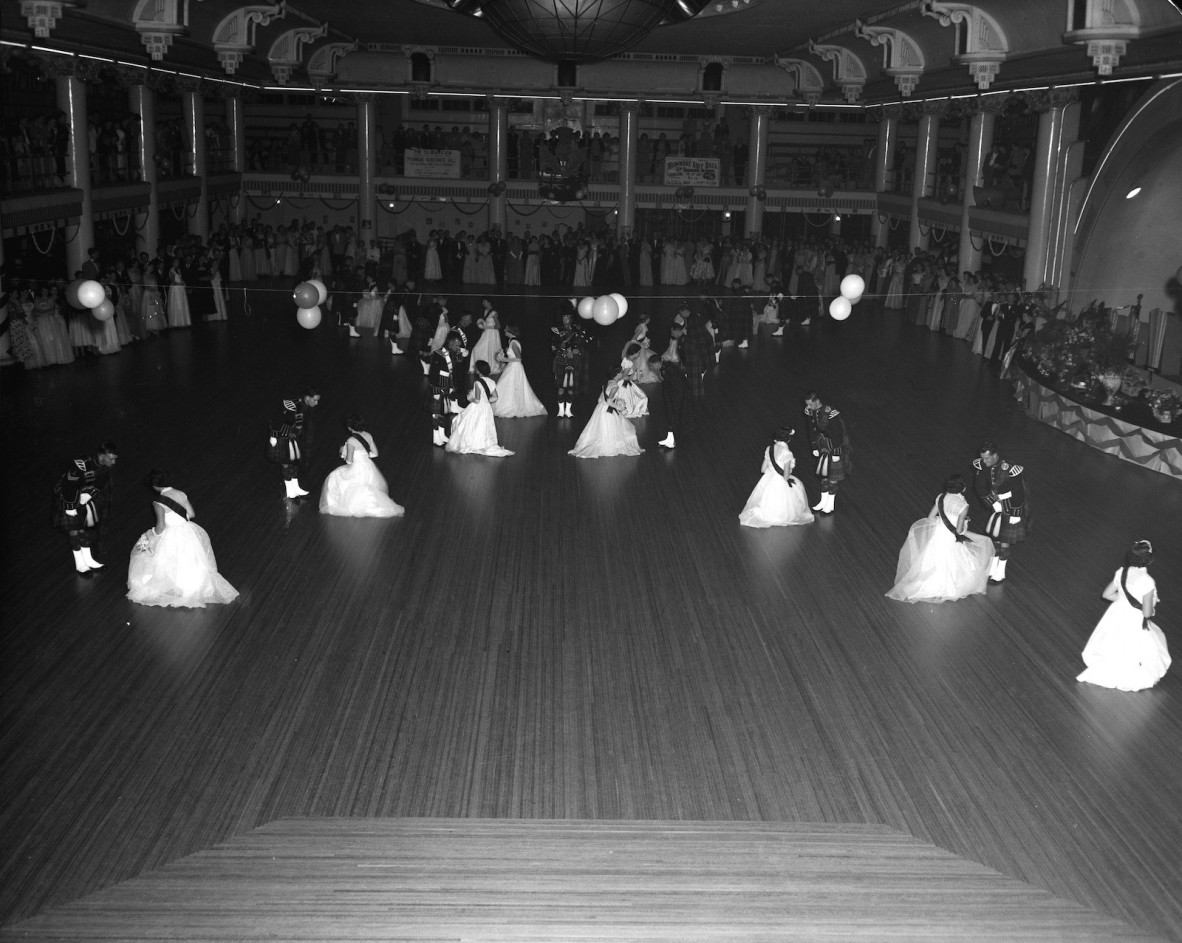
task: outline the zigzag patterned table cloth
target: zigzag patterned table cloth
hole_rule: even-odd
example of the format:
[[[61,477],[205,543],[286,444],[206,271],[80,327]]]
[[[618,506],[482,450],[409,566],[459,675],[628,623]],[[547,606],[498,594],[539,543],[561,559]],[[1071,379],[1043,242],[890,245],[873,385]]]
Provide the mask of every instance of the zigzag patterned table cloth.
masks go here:
[[[1094,448],[1149,469],[1182,479],[1182,438],[1135,425],[1078,403],[1042,385],[1024,373],[1016,364],[1013,376],[1016,383],[1015,398],[1022,402],[1029,415],[1070,435]]]

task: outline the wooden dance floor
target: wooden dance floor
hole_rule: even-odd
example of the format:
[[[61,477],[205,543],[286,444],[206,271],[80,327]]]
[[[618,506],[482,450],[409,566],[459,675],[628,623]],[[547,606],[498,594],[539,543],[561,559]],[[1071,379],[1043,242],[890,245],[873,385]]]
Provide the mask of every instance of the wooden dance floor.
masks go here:
[[[643,456],[586,461],[567,456],[594,403],[590,393],[576,404],[576,417],[498,421],[508,459],[450,455],[432,447],[419,363],[391,356],[377,339],[298,329],[287,290],[251,293],[251,312],[137,345],[118,355],[27,374],[4,368],[0,425],[5,444],[0,910],[0,938],[68,938],[80,909],[210,849],[251,841],[281,820],[358,819],[358,828],[461,820],[520,829],[504,854],[551,856],[560,824],[679,831],[695,824],[752,855],[769,832],[849,827],[851,834],[896,836],[950,862],[930,869],[933,895],[952,872],[999,872],[998,907],[1058,898],[1028,923],[995,923],[993,939],[1182,938],[1182,687],[1176,666],[1154,690],[1129,695],[1077,684],[1081,647],[1106,605],[1099,594],[1134,537],[1154,541],[1162,625],[1176,658],[1182,647],[1182,482],[1118,461],[1026,417],[995,372],[962,344],[860,303],[850,321],[726,351],[707,377],[697,436],[666,453],[659,387],[651,388],[653,416],[638,423]],[[1007,582],[980,596],[934,607],[886,600],[901,542],[951,471],[966,471],[985,437],[1027,468],[1037,526],[1010,563]],[[381,451],[378,463],[407,516],[391,521],[322,518],[315,504],[286,505],[277,471],[263,458],[268,416],[307,382],[322,389],[308,481],[317,487],[336,462],[346,413],[364,412]],[[857,453],[833,515],[806,527],[754,531],[737,524],[771,434],[786,421],[801,426],[801,394],[817,387],[844,413]],[[143,476],[155,465],[170,467],[211,537],[221,571],[243,594],[229,606],[182,612],[133,606],[124,599],[127,555],[152,518]],[[65,463],[110,437],[121,446],[105,572],[78,581],[64,538],[49,527],[51,485]],[[889,893],[920,895],[925,882],[881,871],[876,894],[848,894],[848,923],[832,939],[908,938]],[[563,299],[498,297],[498,310],[523,327],[527,372],[553,412],[547,333]],[[648,906],[675,906],[685,889],[625,868]],[[632,317],[600,337],[592,376],[620,354]],[[661,294],[631,304],[652,311],[660,344],[677,301]],[[534,939],[595,939],[579,922]],[[182,913],[155,938],[188,938]],[[783,930],[748,939],[802,939],[786,916]],[[422,887],[422,906],[443,905],[442,888]],[[1085,937],[1078,907],[1095,912],[1095,933]],[[672,939],[658,926],[621,939]],[[350,908],[347,880],[334,906]],[[452,311],[479,304],[453,295]]]

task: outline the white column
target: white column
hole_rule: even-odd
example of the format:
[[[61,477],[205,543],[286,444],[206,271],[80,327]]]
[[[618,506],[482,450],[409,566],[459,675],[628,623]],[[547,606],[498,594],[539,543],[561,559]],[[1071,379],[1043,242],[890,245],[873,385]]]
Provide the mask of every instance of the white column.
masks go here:
[[[1035,99],[1036,107],[1042,105],[1038,129],[1024,271],[1024,287],[1032,292],[1045,280],[1052,225],[1053,208],[1058,190],[1062,183],[1059,179],[1058,169],[1064,146],[1065,115],[1066,107],[1074,102],[1074,90],[1051,91]],[[1078,131],[1078,111],[1075,126]]]
[[[638,131],[640,102],[619,102],[619,127],[618,131],[620,146],[619,175],[619,197],[620,201],[617,222],[618,232],[622,235],[634,229],[635,225],[635,197]]]
[[[358,222],[358,236],[360,245],[368,246],[369,239],[376,239],[376,206],[375,175],[377,162],[375,98],[371,93],[357,94],[357,143],[359,162]]]
[[[747,184],[750,189],[763,186],[766,178],[767,151],[770,125],[771,106],[765,105],[752,106],[749,139]],[[763,201],[749,194],[745,217],[745,235],[751,236],[762,232]]]
[[[247,165],[244,104],[240,95],[226,98],[226,117],[230,135],[230,145],[232,168],[238,175],[247,172]],[[245,189],[240,187],[237,201],[231,201],[231,222],[238,224],[242,223],[245,217]]]
[[[965,272],[979,272],[981,265],[981,249],[974,247],[969,221],[969,211],[975,204],[973,187],[984,186],[983,170],[985,160],[992,145],[997,112],[980,110],[971,117],[967,147],[965,182],[962,195],[961,224],[958,259],[958,274]]]
[[[58,108],[66,114],[70,133],[66,181],[69,186],[82,192],[81,209],[78,223],[66,226],[67,277],[72,279],[88,257],[88,250],[94,246],[93,207],[89,154],[86,100],[84,83],[72,74],[57,73],[55,79]]]
[[[153,90],[145,85],[134,85],[129,88],[129,109],[139,117],[140,129],[138,145],[139,149],[138,158],[143,182],[149,185],[149,199],[145,220],[136,230],[137,252],[147,252],[150,257],[155,257],[159,246],[160,230],[158,175],[156,163],[156,136],[155,98]]]
[[[879,128],[874,177],[875,192],[886,192],[893,187],[892,174],[894,153],[898,145],[898,128],[899,110],[897,106],[884,106]],[[884,223],[876,212],[871,224],[872,234],[876,247],[886,247],[890,231],[889,219]]]
[[[508,155],[508,105],[507,100],[489,96],[489,139],[490,175],[492,183],[505,183],[507,179]],[[490,227],[498,227],[504,237],[508,237],[507,216],[507,199],[504,193],[491,196],[489,205]]]
[[[909,248],[927,250],[930,242],[930,233],[923,234],[920,227],[919,212],[919,202],[921,198],[931,196],[934,191],[939,124],[938,115],[925,107],[925,112],[920,119],[917,133],[915,166],[912,190]]]
[[[194,88],[185,88],[182,93],[182,103],[185,129],[188,137],[188,154],[191,174],[200,181],[197,211],[190,216],[186,207],[188,233],[199,237],[204,242],[208,240],[209,232],[209,220],[205,132],[204,101],[200,85]]]

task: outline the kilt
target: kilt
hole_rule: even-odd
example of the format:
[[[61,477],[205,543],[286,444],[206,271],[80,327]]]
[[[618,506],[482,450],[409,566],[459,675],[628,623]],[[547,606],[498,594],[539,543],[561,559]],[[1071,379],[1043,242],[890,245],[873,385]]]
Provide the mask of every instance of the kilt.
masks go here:
[[[1005,511],[993,512],[988,521],[985,529],[988,536],[1001,543],[1016,544],[1025,540],[1029,531],[1029,521],[1027,513],[1024,508],[1022,514],[1015,523],[1010,520],[1012,515]]]
[[[267,456],[269,460],[276,464],[283,465],[290,465],[298,463],[302,457],[298,439],[294,438],[277,437],[275,445],[268,444]]]
[[[816,468],[816,476],[821,479],[827,479],[831,483],[837,483],[846,479],[847,472],[847,462],[842,456],[834,456],[827,452],[822,452],[818,458]]]

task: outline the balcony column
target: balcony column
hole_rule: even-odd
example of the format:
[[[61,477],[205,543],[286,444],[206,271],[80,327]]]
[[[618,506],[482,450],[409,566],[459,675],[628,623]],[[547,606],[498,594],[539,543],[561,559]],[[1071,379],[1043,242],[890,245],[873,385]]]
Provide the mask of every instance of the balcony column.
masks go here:
[[[917,132],[916,156],[912,190],[910,227],[909,232],[909,248],[927,251],[930,244],[930,231],[923,233],[920,226],[920,200],[934,194],[940,116],[947,106],[942,102],[924,102]]]
[[[748,165],[747,182],[749,190],[745,216],[745,235],[749,237],[762,233],[763,201],[750,192],[764,186],[766,177],[768,145],[772,107],[768,105],[751,106],[751,115],[748,152]]]
[[[488,95],[489,125],[489,148],[490,182],[494,184],[507,184],[508,164],[508,144],[509,138],[508,103],[506,99]],[[508,233],[507,218],[507,198],[504,192],[490,195],[489,208],[489,229],[498,228],[503,236],[507,238]]]
[[[155,257],[159,248],[160,234],[160,218],[156,140],[155,92],[149,85],[133,85],[128,90],[130,111],[139,117],[138,156],[143,182],[149,186],[149,199],[143,224],[136,227],[136,252],[145,252],[151,257]]]
[[[1053,209],[1057,199],[1062,204],[1062,195],[1059,191],[1064,184],[1059,173],[1065,150],[1069,148],[1078,132],[1078,95],[1075,89],[1063,89],[1030,94],[1031,104],[1040,115],[1038,128],[1023,280],[1026,290],[1034,291],[1045,281],[1053,226]],[[1071,107],[1073,117],[1071,133],[1068,134],[1067,112]]]
[[[376,197],[375,176],[377,165],[375,96],[371,93],[358,93],[356,97],[357,117],[358,189],[358,251],[364,256],[364,249],[368,247],[369,240],[376,239]]]
[[[230,158],[233,171],[240,175],[247,172],[245,121],[244,104],[240,95],[226,97],[226,115],[230,138]],[[237,201],[231,201],[231,223],[241,224],[245,217],[245,190],[240,188]]]
[[[893,189],[893,156],[898,144],[898,123],[901,109],[896,105],[888,105],[882,107],[875,158],[874,179],[875,192],[887,192]],[[886,248],[890,231],[889,220],[883,221],[877,212],[871,222],[871,228],[875,246]]]
[[[622,236],[626,236],[635,228],[637,152],[640,102],[627,101],[619,103],[619,124],[618,133],[620,145],[619,174],[619,209],[617,219],[617,231]]]
[[[970,225],[970,209],[975,206],[974,187],[984,187],[984,164],[992,145],[997,114],[1003,106],[1002,95],[991,99],[982,99],[971,119],[967,147],[966,164],[961,207],[961,223],[958,256],[958,275],[964,272],[980,272],[983,251],[974,245]]]
[[[69,132],[69,141],[65,171],[65,184],[81,192],[81,208],[77,223],[65,226],[67,275],[71,279],[88,257],[88,250],[94,246],[93,203],[90,163],[85,85],[75,72],[75,63],[51,56],[44,66],[46,73],[54,77],[58,109],[65,114]]]
[[[209,240],[209,221],[207,171],[205,140],[205,114],[202,84],[199,80],[178,78],[177,83],[182,92],[182,103],[185,132],[188,138],[188,160],[191,175],[200,182],[197,211],[190,216],[186,207],[188,233],[199,237],[203,243]]]

